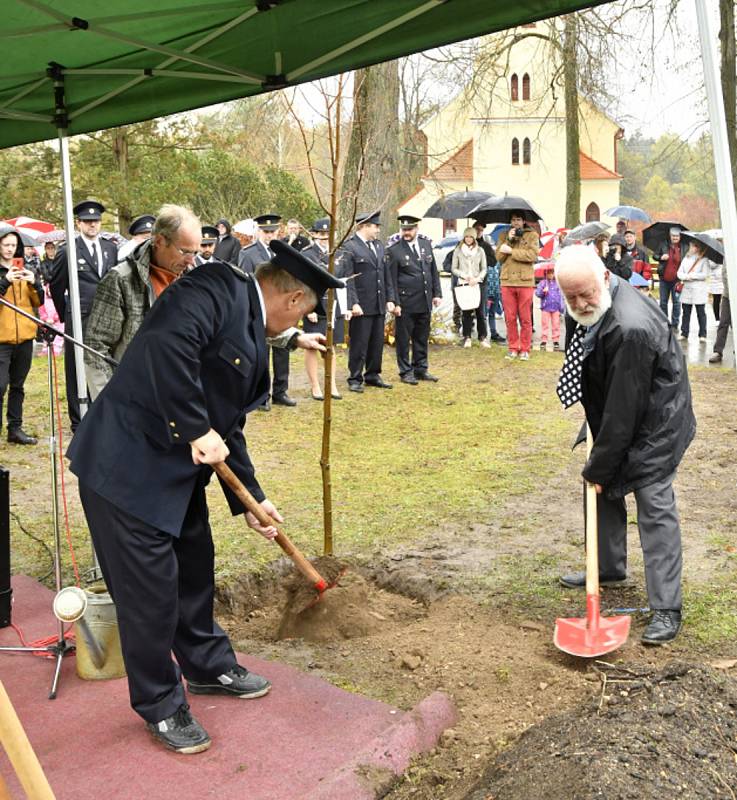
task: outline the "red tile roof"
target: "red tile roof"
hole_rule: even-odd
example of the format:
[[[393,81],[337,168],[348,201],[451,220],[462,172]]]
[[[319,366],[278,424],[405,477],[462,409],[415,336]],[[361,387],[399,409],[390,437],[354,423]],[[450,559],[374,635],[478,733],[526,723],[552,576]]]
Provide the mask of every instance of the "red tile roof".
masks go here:
[[[473,180],[473,140],[469,140],[454,154],[447,160],[429,174],[428,178],[440,181],[465,181],[470,184]]]
[[[621,179],[622,176],[599,163],[582,152],[579,152],[580,170],[580,174],[581,180]]]

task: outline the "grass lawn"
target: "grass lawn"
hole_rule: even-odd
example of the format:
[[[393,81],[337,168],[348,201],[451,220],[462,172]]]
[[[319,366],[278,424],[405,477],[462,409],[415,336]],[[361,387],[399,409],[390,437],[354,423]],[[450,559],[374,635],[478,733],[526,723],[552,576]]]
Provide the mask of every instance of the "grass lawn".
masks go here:
[[[386,349],[384,375],[396,383],[393,391],[369,389],[361,396],[344,391],[344,400],[333,403],[332,472],[334,511],[334,550],[337,555],[370,552],[377,548],[425,536],[439,525],[488,519],[493,507],[519,495],[521,504],[550,464],[552,443],[568,441],[576,422],[561,413],[554,389],[562,355],[542,353],[526,364],[504,361],[502,348],[465,350],[447,346],[432,348],[431,369],[442,378],[438,384],[424,383],[414,388],[397,382],[392,349]],[[245,433],[261,485],[285,517],[285,531],[309,556],[323,552],[321,458],[322,404],[308,398],[300,354],[292,355],[292,394],[300,401],[295,409],[276,407],[270,414],[250,414]],[[2,445],[2,463],[11,470],[11,503],[14,571],[43,576],[48,571],[49,556],[36,539],[52,545],[48,437],[35,448]],[[280,554],[245,526],[241,518],[232,518],[216,483],[210,487],[211,522],[216,540],[218,578],[256,568]],[[47,359],[36,358],[28,380],[25,412],[26,428],[40,436],[48,436]],[[72,535],[80,565],[89,565],[86,531],[73,476],[65,470],[66,491]],[[63,394],[63,361],[58,359],[64,439],[69,437]],[[346,353],[339,353],[339,385],[344,386]]]

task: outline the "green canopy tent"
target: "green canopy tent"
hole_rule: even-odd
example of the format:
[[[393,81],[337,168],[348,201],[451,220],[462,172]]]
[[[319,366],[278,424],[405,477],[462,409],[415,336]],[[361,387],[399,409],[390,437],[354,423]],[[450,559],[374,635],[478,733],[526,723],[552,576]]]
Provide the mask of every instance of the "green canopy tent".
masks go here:
[[[589,0],[518,0],[514,4],[485,0],[156,0],[106,0],[4,0],[0,43],[3,66],[0,75],[0,148],[60,137],[69,262],[75,264],[70,175],[67,136],[156,117],[276,89],[598,4]],[[715,145],[720,203],[728,253],[737,252],[737,223],[722,107],[720,119],[717,64],[704,53],[716,47],[703,0],[696,0]],[[69,273],[73,331],[78,337],[82,329],[75,269]],[[86,396],[82,353],[77,351],[78,387],[83,410]],[[737,288],[737,264],[728,258],[730,281]]]

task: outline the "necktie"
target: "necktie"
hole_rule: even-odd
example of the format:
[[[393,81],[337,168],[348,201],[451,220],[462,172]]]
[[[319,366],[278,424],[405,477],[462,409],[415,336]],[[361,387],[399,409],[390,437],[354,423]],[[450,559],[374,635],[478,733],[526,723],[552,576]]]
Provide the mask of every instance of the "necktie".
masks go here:
[[[92,241],[89,246],[92,261],[99,276],[101,270],[101,261],[98,250],[98,246],[97,241]]]
[[[374,242],[370,241],[368,244],[369,248],[372,253],[375,258],[376,256],[376,251]]]
[[[579,324],[575,329],[568,346],[565,358],[556,389],[559,398],[564,407],[567,408],[580,401],[582,396],[581,381],[582,362],[584,354],[583,341],[587,328]]]

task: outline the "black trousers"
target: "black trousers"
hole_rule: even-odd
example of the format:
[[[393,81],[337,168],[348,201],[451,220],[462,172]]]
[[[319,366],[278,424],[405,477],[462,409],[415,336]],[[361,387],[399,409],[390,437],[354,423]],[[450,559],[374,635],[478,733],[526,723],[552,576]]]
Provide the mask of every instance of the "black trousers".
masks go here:
[[[410,375],[414,373],[421,374],[428,371],[428,346],[431,322],[431,312],[408,313],[403,310],[401,315],[395,318],[395,340],[397,364],[400,376]],[[410,360],[410,345],[412,352]]]
[[[272,387],[271,391],[272,397],[276,397],[286,394],[288,389],[290,356],[290,352],[287,348],[270,347],[273,368],[272,373]]]
[[[350,339],[348,365],[349,370],[348,383],[362,384],[364,380],[368,382],[375,382],[379,380],[381,371],[384,339],[384,314],[352,317],[349,324]]]
[[[720,316],[720,308],[722,296],[721,294],[713,294],[712,297],[712,305],[715,318],[716,321],[719,322]]]
[[[232,668],[237,662],[228,637],[213,619],[214,577],[214,548],[209,525],[204,484],[196,485],[178,539],[135,518],[80,483],[80,495],[94,545],[107,586],[116,606],[123,656],[128,676],[131,705],[146,721],[157,722],[170,716],[186,701],[181,675],[193,680],[210,680]],[[172,650],[178,663],[171,658]]]
[[[699,337],[706,337],[707,333],[707,326],[706,319],[705,304],[694,304],[681,303],[682,312],[681,325],[681,331],[683,336],[688,337],[689,333],[691,313],[692,307],[695,307],[698,323],[698,333]]]
[[[64,340],[64,365],[68,412],[71,430],[75,431],[81,420],[81,414],[76,377],[76,360],[75,347],[70,341]],[[72,329],[71,312],[68,311],[65,317],[65,331],[72,336]],[[83,341],[86,325],[86,317],[82,317],[82,335]]]
[[[9,386],[7,409],[7,426],[9,431],[21,428],[24,396],[24,382],[31,368],[33,353],[33,339],[17,344],[0,344],[0,428],[2,424],[2,413],[5,394]]]

